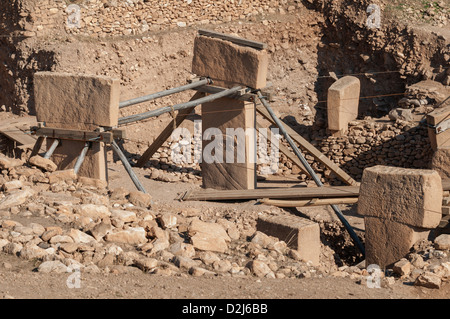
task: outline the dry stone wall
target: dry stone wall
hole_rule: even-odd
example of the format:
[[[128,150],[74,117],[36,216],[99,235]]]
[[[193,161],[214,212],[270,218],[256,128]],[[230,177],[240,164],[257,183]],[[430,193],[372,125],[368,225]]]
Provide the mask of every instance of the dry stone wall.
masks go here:
[[[351,122],[348,136],[338,137],[339,138],[329,137],[321,141],[320,146],[322,152],[332,159],[344,169],[349,172],[352,177],[360,179],[364,168],[379,165],[414,168],[428,168],[433,152],[431,148],[426,127],[421,126],[398,120],[397,122],[388,122],[384,123],[380,122]]]
[[[256,19],[257,16],[273,14],[295,9],[294,5],[290,6],[287,0],[229,0],[225,1],[203,0],[119,0],[83,0],[79,1],[71,0],[39,0],[23,2],[21,15],[27,21],[24,25],[24,36],[31,36],[48,34],[56,29],[65,29],[68,33],[92,36],[115,36],[138,35],[150,31],[157,31],[169,28],[181,28],[196,25],[216,24],[242,20]]]
[[[351,176],[359,182],[362,177],[362,173],[365,168],[380,165],[408,168],[418,168],[425,169],[429,168],[433,155],[426,127],[410,122],[399,120],[395,121],[387,121],[360,120],[350,122],[348,135],[339,137],[327,136],[317,136],[310,142],[326,156],[336,163]],[[186,182],[193,181],[198,183],[201,179],[201,171],[198,163],[182,164],[177,164],[173,162],[171,154],[176,142],[168,140],[154,155],[148,165],[153,172],[149,175],[152,179],[171,182],[180,181]],[[306,182],[311,180],[294,164],[281,151],[275,175],[287,177]],[[330,183],[335,186],[343,184],[331,171],[316,161],[312,155],[306,153],[305,158],[324,183]],[[262,158],[258,157],[257,174],[263,175],[264,168],[268,168],[271,163],[260,163]],[[195,143],[200,143],[193,138],[191,148],[191,157],[194,158]],[[281,143],[290,149],[286,141],[282,138]],[[270,141],[267,151],[271,151]]]

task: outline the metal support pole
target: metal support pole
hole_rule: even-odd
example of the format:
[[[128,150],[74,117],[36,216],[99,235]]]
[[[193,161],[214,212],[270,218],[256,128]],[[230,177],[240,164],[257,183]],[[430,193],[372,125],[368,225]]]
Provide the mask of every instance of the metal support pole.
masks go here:
[[[137,177],[132,168],[126,157],[123,153],[119,146],[117,144],[115,140],[114,139],[112,143],[111,143],[113,151],[116,153],[121,161],[130,177],[139,191],[146,193],[146,192],[144,188]]]
[[[163,107],[156,110],[150,111],[143,113],[120,118],[118,122],[119,125],[122,125],[147,119],[148,118],[155,117],[166,113],[185,109],[197,106],[198,105],[213,101],[217,99],[231,95],[243,88],[241,86],[237,86],[223,91],[215,94],[212,94],[202,98],[184,103],[178,104],[171,107]]]
[[[59,144],[60,141],[57,139],[55,139],[49,149],[44,156],[45,159],[49,159],[52,155],[56,148]]]
[[[174,88],[156,93],[141,97],[125,101],[119,103],[119,108],[123,108],[149,101],[159,98],[191,89],[197,88],[204,85],[210,84],[213,82],[208,78],[179,87]]]
[[[75,174],[78,174],[78,172],[81,166],[84,161],[86,155],[91,145],[91,143],[90,142],[86,142],[85,145],[82,150],[79,157],[78,157],[74,167],[74,170]]]
[[[315,182],[318,187],[323,187],[323,184],[309,164],[300,151],[297,146],[289,135],[284,128],[284,126],[278,117],[274,113],[269,104],[259,90],[257,93],[258,97],[264,106],[270,114],[272,118],[279,128],[282,134],[288,142],[291,147],[308,172]],[[344,225],[356,245],[362,254],[365,256],[365,249],[354,231],[348,222],[343,215],[338,206],[333,204],[331,206],[334,211],[339,219]]]

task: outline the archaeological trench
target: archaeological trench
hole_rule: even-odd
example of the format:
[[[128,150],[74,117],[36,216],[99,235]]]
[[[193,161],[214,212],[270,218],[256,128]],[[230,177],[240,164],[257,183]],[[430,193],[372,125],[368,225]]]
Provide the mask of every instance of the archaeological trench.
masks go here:
[[[450,14],[448,2],[438,1],[427,7],[398,9],[386,1],[317,1],[257,0],[222,2],[207,0],[190,1],[116,0],[2,0],[0,4],[0,124],[1,148],[0,251],[34,263],[36,272],[65,274],[76,268],[86,273],[146,273],[150,276],[210,276],[288,278],[343,277],[365,286],[378,277],[383,288],[402,282],[427,288],[441,288],[450,278],[450,241],[448,223],[450,216]],[[182,142],[169,138],[178,127],[192,135],[186,151],[191,159],[211,146],[204,133],[213,127],[224,134],[228,128],[279,128],[279,155],[275,171],[268,161],[251,162],[261,141],[250,135],[240,141],[245,152],[244,162],[174,162],[171,154]],[[369,27],[367,8],[375,3],[381,10],[381,25]],[[132,104],[133,99],[187,85],[191,88]],[[269,138],[268,148],[257,156],[268,158],[274,140]],[[6,271],[12,264],[1,262],[0,271]],[[196,125],[201,121],[200,136]]]

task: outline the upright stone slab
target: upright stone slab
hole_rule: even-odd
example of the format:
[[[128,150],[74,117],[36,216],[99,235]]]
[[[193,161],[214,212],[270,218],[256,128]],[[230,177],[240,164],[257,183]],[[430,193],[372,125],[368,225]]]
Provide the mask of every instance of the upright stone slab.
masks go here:
[[[434,228],[438,226],[442,217],[441,210],[443,194],[441,178],[437,172],[432,170],[415,169],[411,169],[383,166],[375,166],[364,170],[360,188],[360,193],[358,203],[358,211],[360,215],[381,218],[411,226],[426,228]]]
[[[227,98],[222,98],[215,101],[208,103],[202,105],[202,129],[203,133],[202,152],[202,163],[201,163],[203,187],[206,188],[230,190],[235,189],[254,189],[256,185],[256,149],[255,124],[255,109],[253,103]]]
[[[364,217],[365,227],[366,264],[376,264],[382,267],[388,266],[406,256],[412,246],[419,240],[427,238],[431,230],[439,225],[442,217],[441,207],[442,203],[442,184],[440,176],[435,170],[410,169],[382,166],[375,166],[364,170],[360,188],[358,203],[358,213]]]
[[[77,175],[105,181],[108,181],[107,170],[107,163],[105,147],[104,143],[92,143],[92,147],[88,151],[83,163],[80,168]],[[58,170],[65,170],[74,168],[77,159],[84,147],[85,142],[78,141],[61,140],[59,145],[56,149],[51,158],[56,165]],[[47,149],[51,146],[54,140],[55,139],[47,138]]]
[[[328,90],[327,110],[328,120],[328,130],[334,135],[343,135],[348,129],[348,123],[351,121],[356,119],[358,114],[359,99],[360,95],[360,82],[358,78],[351,76],[345,76],[333,83]]]
[[[46,126],[58,128],[67,128],[85,130],[92,130],[100,126],[117,126],[118,122],[119,103],[120,95],[120,80],[102,76],[91,76],[66,73],[46,72],[37,72],[34,77],[35,104],[37,120],[39,122],[45,122]]]
[[[431,230],[427,229],[419,228],[399,223],[387,219],[364,216],[365,226],[365,239],[366,265],[375,264],[383,268],[387,267],[405,257],[409,252],[412,246],[419,240],[428,239]]]
[[[46,127],[91,131],[102,126],[109,127],[118,125],[120,86],[119,80],[101,76],[92,76],[66,73],[44,72],[37,72],[34,77],[35,107],[38,122],[44,122]],[[86,177],[107,180],[107,174],[104,144],[100,143],[92,143],[92,147],[88,152],[78,174]],[[73,167],[84,146],[84,142],[78,141],[61,140],[52,157],[59,170],[69,169]],[[50,137],[47,141],[48,148],[53,141]]]
[[[444,179],[450,179],[450,146],[446,146],[448,147],[442,147],[438,149],[434,152],[431,165],[431,169],[437,171],[443,180]]]
[[[192,66],[192,72],[197,75],[209,77],[215,81],[215,85],[230,87],[239,84],[256,89],[264,88],[266,84],[268,65],[268,55],[267,50],[261,50],[246,46],[237,44],[224,40],[207,36],[196,36],[194,44],[194,54]]]
[[[301,258],[305,261],[310,261],[315,265],[319,265],[320,249],[320,228],[318,224],[307,219],[295,216],[272,216],[268,217],[259,217],[257,221],[257,230],[262,232],[270,236],[276,237],[285,242],[289,247],[298,251]]]

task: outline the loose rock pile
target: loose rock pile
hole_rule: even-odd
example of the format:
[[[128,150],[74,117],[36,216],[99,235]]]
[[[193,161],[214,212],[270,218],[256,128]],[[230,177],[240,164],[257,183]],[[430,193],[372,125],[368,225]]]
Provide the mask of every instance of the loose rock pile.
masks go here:
[[[299,260],[298,254],[287,247],[286,243],[255,231],[256,214],[231,214],[227,211],[215,214],[196,208],[185,208],[178,210],[153,205],[151,196],[137,191],[131,191],[121,188],[110,190],[96,180],[76,176],[72,170],[47,172],[22,162],[2,156],[0,161],[3,175],[2,180],[4,196],[0,201],[0,246],[3,252],[36,262],[38,272],[65,272],[71,267],[78,267],[85,272],[112,272],[116,273],[140,271],[166,275],[179,274],[190,274],[194,276],[211,275],[231,275],[282,278],[287,277],[310,276],[317,271],[309,262]],[[329,258],[324,257],[323,273],[328,273],[330,267],[324,265],[333,261],[331,252],[324,246]],[[30,219],[29,223],[17,222],[24,219]]]
[[[176,209],[169,205],[155,205],[150,195],[121,188],[108,190],[106,185],[96,180],[76,176],[72,170],[47,172],[42,169],[49,163],[39,162],[40,168],[1,155],[0,162],[3,196],[0,200],[0,249],[4,252],[35,263],[38,273],[60,273],[71,272],[75,268],[88,273],[124,273],[143,272],[162,275],[223,276],[251,276],[271,278],[296,278],[329,276],[350,278],[361,284],[365,284],[370,273],[362,267],[343,265],[334,251],[329,246],[322,244],[319,266],[313,266],[310,262],[301,260],[297,251],[288,247],[286,243],[256,230],[256,220],[261,213],[268,215],[289,213],[276,209],[260,212],[236,212],[227,210],[186,207]],[[450,276],[447,254],[450,247],[441,235],[435,242],[419,248],[405,260],[399,261],[386,278],[382,273],[382,285],[387,287],[395,283],[394,275],[405,281],[416,277],[416,284],[436,288],[441,284],[430,284],[438,275],[442,283]],[[343,227],[321,222],[320,226],[327,233],[334,227],[338,229]],[[11,264],[3,262],[0,267],[11,268]],[[418,264],[416,255],[420,255],[424,262]],[[413,267],[402,264],[410,262],[414,267],[414,272]]]
[[[448,282],[450,279],[450,259],[448,254],[450,247],[450,235],[446,234],[441,234],[434,241],[434,243],[429,241],[423,241],[416,243],[410,254],[401,260],[394,264],[392,270],[395,276],[399,278],[401,281],[414,283],[415,286],[419,286],[427,288],[439,289],[444,282]]]

